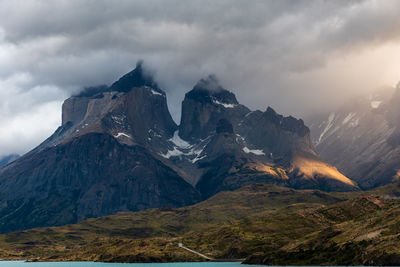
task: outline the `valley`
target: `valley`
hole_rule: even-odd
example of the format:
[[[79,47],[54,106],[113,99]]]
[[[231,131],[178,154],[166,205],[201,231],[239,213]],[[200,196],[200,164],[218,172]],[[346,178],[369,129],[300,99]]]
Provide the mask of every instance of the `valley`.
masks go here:
[[[210,199],[190,207],[175,209],[166,207],[131,213],[127,212],[95,219],[88,219],[77,224],[47,228],[39,228],[0,235],[0,257],[4,259],[35,259],[40,257],[40,261],[72,261],[139,262],[202,261],[205,260],[180,248],[179,243],[215,259],[244,259],[249,263],[283,265],[299,264],[312,265],[345,265],[356,262],[363,265],[388,264],[399,255],[398,239],[400,211],[400,201],[394,194],[399,195],[400,183],[388,186],[375,191],[352,193],[328,193],[317,190],[298,190],[266,184],[255,184],[246,186],[238,190],[219,193]]]

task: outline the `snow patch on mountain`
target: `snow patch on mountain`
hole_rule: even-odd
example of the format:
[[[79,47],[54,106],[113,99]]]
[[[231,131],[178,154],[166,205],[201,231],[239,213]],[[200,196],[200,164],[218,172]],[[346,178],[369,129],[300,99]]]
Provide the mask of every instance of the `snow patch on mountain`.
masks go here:
[[[168,159],[172,157],[179,157],[184,156],[189,157],[189,159],[188,160],[193,163],[207,156],[205,155],[201,155],[204,149],[204,147],[197,149],[193,148],[188,151],[182,151],[185,149],[174,146],[172,150],[168,150],[165,154],[162,153],[158,154],[163,157]],[[193,159],[190,159],[191,156],[195,156],[194,157]]]
[[[236,136],[236,142],[241,142],[245,144],[246,143],[245,139],[241,136],[242,135],[236,134],[237,138]]]
[[[113,137],[118,138],[122,136],[125,137],[132,139],[132,137],[128,134],[121,132],[118,133],[118,134]]]
[[[175,157],[184,155],[185,154],[181,151],[176,148],[178,147],[174,147],[173,150],[169,150],[164,154],[161,153],[160,155],[163,157],[168,159],[172,157]]]
[[[357,113],[352,112],[348,114],[344,119],[342,123],[344,125],[348,123],[356,114]]]
[[[151,91],[150,92],[154,95],[165,96],[163,94],[159,92],[148,86],[145,86],[143,87],[147,89]]]
[[[256,149],[249,149],[248,147],[244,147],[243,150],[244,152],[248,154],[249,153],[251,153],[257,155],[264,155],[266,154],[262,151],[264,150]]]
[[[357,127],[359,124],[359,118],[358,118],[354,120],[350,123],[351,128],[352,127]]]
[[[175,131],[173,137],[168,140],[174,144],[173,149],[168,150],[164,155],[164,153],[160,153],[159,155],[165,158],[178,157],[185,156],[187,160],[193,163],[194,163],[206,157],[206,155],[203,155],[203,151],[206,146],[209,142],[203,143],[207,140],[201,140],[203,144],[204,145],[193,145],[187,142],[179,137],[179,130]]]
[[[224,106],[226,108],[233,108],[237,105],[233,104],[230,104],[221,102],[215,99],[212,101],[216,104]]]
[[[160,93],[152,89],[151,88],[151,93],[154,95],[158,95],[162,96],[164,95]]]
[[[193,159],[191,161],[193,164],[202,159],[208,156],[206,155],[200,156],[200,154]]]
[[[370,104],[373,109],[375,109],[379,108],[379,107],[382,102],[383,101],[371,101],[371,103]]]
[[[247,117],[253,113],[255,111],[251,111],[249,112],[244,116]]]
[[[189,148],[191,145],[191,144],[184,140],[180,138],[179,134],[179,130],[177,130],[176,132],[175,130],[173,137],[170,139],[168,140],[170,141],[176,145],[177,147],[185,149],[185,148]]]
[[[152,129],[150,129],[149,131],[148,129],[148,134],[153,136],[154,137],[162,138],[162,135],[161,135]]]
[[[124,115],[112,115],[111,117],[115,123],[120,125],[124,125],[124,120],[125,122],[126,116]]]
[[[333,124],[335,118],[335,114],[334,112],[330,114],[327,122],[326,126],[319,137],[318,141],[317,142],[318,145],[320,143],[322,139],[329,130],[333,126],[334,122]]]
[[[262,149],[250,149],[247,147],[247,143],[245,138],[238,134],[236,134],[236,142],[240,143],[243,147],[243,151],[248,154],[251,153],[257,155],[266,155]]]

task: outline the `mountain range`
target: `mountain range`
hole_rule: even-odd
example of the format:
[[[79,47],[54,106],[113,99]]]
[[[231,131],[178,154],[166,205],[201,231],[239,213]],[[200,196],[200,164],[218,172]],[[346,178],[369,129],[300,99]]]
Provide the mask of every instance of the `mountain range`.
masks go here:
[[[319,189],[327,191],[358,191],[358,185],[320,157],[313,147],[309,129],[301,119],[281,116],[268,106],[265,111],[253,111],[238,102],[235,95],[221,86],[215,76],[211,75],[201,80],[186,94],[182,104],[181,122],[177,126],[168,110],[166,94],[143,68],[141,61],[134,69],[109,86],[99,86],[87,88],[80,93],[67,99],[62,106],[62,124],[55,133],[34,149],[18,159],[0,169],[0,233],[36,227],[61,225],[78,222],[84,219],[112,214],[122,211],[134,211],[168,206],[173,207],[187,206],[208,198],[221,191],[237,189],[245,185],[263,182],[300,189]]]
[[[330,114],[315,116],[307,121],[310,126],[312,139],[316,150],[323,159],[337,167],[343,174],[351,178],[358,183],[361,188],[368,189],[399,181],[400,175],[400,82],[395,89],[383,89],[364,97],[359,97],[346,104],[337,110],[333,110]]]
[[[398,221],[400,217],[399,148],[400,87],[359,98],[328,114],[317,114],[307,120],[308,128],[301,119],[281,115],[269,106],[263,111],[250,109],[240,103],[234,94],[222,86],[214,75],[201,79],[184,96],[180,124],[176,124],[168,110],[166,94],[139,61],[136,68],[109,86],[103,85],[86,88],[63,102],[61,126],[41,144],[23,156],[10,156],[3,159],[0,171],[0,257],[9,260],[31,259],[47,261],[160,262],[205,260],[197,255],[182,249],[179,243],[219,261],[240,259],[249,264],[284,265],[396,265],[400,262]]]

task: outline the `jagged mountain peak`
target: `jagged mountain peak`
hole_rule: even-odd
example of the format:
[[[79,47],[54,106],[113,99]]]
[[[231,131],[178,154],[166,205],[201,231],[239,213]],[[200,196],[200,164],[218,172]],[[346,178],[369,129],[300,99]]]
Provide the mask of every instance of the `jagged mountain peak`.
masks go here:
[[[168,110],[165,92],[160,89],[157,84],[147,70],[143,67],[143,63],[139,61],[134,70],[123,76],[110,87],[102,86],[87,88],[79,94],[71,97],[63,102],[62,122],[62,127],[51,137],[42,144],[41,148],[52,146],[68,141],[73,138],[90,133],[106,133],[113,136],[122,143],[130,145],[137,144],[147,146],[153,143],[159,143],[159,136],[170,138],[177,127]]]
[[[139,62],[135,69],[122,77],[109,88],[100,86],[87,89],[81,95],[68,98],[63,105],[63,123],[56,132],[38,147],[14,162],[0,169],[0,189],[8,197],[0,200],[0,232],[36,226],[45,226],[75,222],[84,218],[109,214],[119,211],[135,210],[167,205],[178,206],[192,204],[200,199],[209,197],[221,190],[232,190],[251,183],[266,182],[300,188],[321,188],[327,190],[355,190],[356,186],[320,160],[312,147],[307,129],[302,120],[282,116],[269,107],[265,112],[253,111],[238,103],[234,94],[222,87],[214,75],[201,80],[186,95],[182,105],[182,119],[178,129],[168,110],[165,93],[159,89],[156,83]],[[49,209],[58,211],[53,218]],[[40,220],[36,220],[35,214],[43,214]]]
[[[109,91],[125,92],[129,92],[132,88],[137,87],[147,86],[152,88],[160,93],[165,94],[158,86],[154,80],[153,76],[143,65],[143,61],[138,61],[134,70],[131,71],[123,76],[117,81],[113,83],[110,87]]]
[[[226,90],[221,86],[217,77],[215,74],[211,74],[204,78],[200,79],[197,83],[194,88],[197,89],[205,90],[215,92]]]
[[[185,94],[185,98],[182,104],[182,111],[181,122],[179,127],[180,131],[179,133],[182,138],[186,140],[192,140],[200,138],[207,138],[210,134],[215,132],[217,124],[220,119],[228,119],[233,125],[237,125],[244,115],[250,112],[250,109],[240,104],[237,100],[234,94],[220,85],[215,75],[211,75],[206,78],[202,79],[194,86],[192,90]]]
[[[297,119],[292,116],[288,116],[286,117],[277,113],[274,109],[269,106],[268,106],[265,112],[264,113],[264,117],[268,120],[280,126],[282,129],[295,133],[300,136],[304,136],[310,133],[310,132],[309,128],[305,125],[303,120],[301,119]]]
[[[316,150],[321,156],[325,160],[336,166],[347,176],[353,179],[364,189],[368,189],[389,183],[397,179],[397,173],[400,168],[399,160],[400,144],[400,124],[398,119],[400,114],[400,90],[392,87],[382,87],[380,89],[349,101],[339,108],[335,110],[331,110],[330,114],[320,114],[308,120],[311,129],[312,137]]]
[[[222,105],[226,107],[232,107],[238,104],[236,97],[233,93],[221,86],[216,76],[212,74],[198,81],[194,88],[185,95],[185,98],[191,99],[203,103],[211,103],[219,105]]]
[[[139,87],[150,87],[154,92],[159,93],[165,96],[165,92],[159,88],[158,84],[154,80],[153,75],[143,65],[143,61],[138,61],[135,68],[131,71],[123,76],[117,81],[110,86],[104,85],[92,86],[86,87],[78,93],[73,95],[73,97],[99,98],[102,98],[106,92],[129,92],[132,88]]]
[[[277,113],[274,109],[269,106],[268,106],[266,110],[263,115],[268,120],[276,124],[281,124],[283,117],[283,116]]]

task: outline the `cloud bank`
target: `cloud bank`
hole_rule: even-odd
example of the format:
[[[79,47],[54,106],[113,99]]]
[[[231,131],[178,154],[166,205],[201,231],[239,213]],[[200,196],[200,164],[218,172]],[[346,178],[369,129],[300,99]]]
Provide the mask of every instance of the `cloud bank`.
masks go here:
[[[191,1],[157,0],[136,1],[130,0],[56,0],[52,1],[34,0],[18,1],[0,0],[0,156],[14,152],[23,153],[32,148],[54,131],[60,123],[62,101],[82,88],[102,84],[110,84],[135,66],[137,60],[142,59],[155,74],[156,79],[167,94],[171,111],[175,119],[179,120],[180,104],[185,92],[191,89],[199,79],[211,73],[216,74],[224,86],[236,94],[240,102],[254,109],[264,109],[269,105],[281,113],[302,117],[309,113],[335,107],[346,99],[383,85],[394,85],[400,78],[400,2],[396,0],[326,1],[293,1],[195,0]]]

